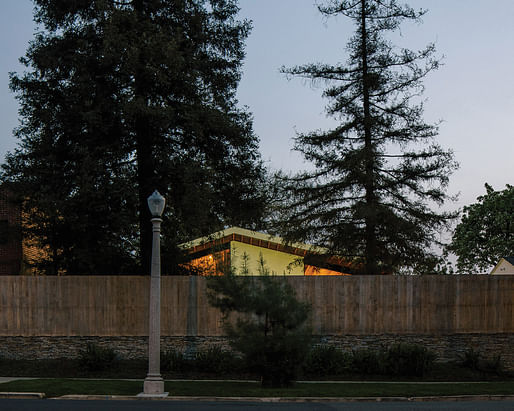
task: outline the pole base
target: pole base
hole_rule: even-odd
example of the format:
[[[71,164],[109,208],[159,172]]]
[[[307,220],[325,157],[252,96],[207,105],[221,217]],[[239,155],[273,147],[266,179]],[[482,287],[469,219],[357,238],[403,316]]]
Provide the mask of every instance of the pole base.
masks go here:
[[[144,389],[143,393],[142,393],[137,396],[144,397],[164,397],[168,396],[169,392],[164,392],[164,381],[160,375],[154,376],[148,375],[144,381]]]

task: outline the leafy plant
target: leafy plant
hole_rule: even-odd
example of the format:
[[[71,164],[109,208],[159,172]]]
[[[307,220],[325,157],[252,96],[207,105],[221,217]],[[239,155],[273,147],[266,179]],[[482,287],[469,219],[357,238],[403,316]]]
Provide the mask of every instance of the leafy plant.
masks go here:
[[[305,374],[316,376],[339,375],[349,372],[352,364],[352,355],[342,351],[333,346],[322,345],[320,346],[316,346],[311,349],[308,355],[303,368]]]
[[[194,367],[197,371],[202,372],[221,374],[226,374],[241,369],[241,365],[233,352],[221,349],[220,347],[215,346],[207,348],[209,349],[197,353],[194,359]]]
[[[400,343],[389,347],[386,354],[386,366],[385,370],[387,374],[398,376],[416,376],[421,377],[431,370],[433,366],[436,357],[435,354],[423,346],[415,344],[404,344]]]
[[[118,364],[119,358],[117,354],[113,349],[106,347],[101,347],[97,345],[92,343],[88,343],[86,349],[86,350],[80,352],[79,361],[79,366],[89,371],[101,371],[110,368],[114,367]]]
[[[486,194],[478,197],[476,203],[464,207],[461,221],[454,231],[451,244],[446,248],[458,256],[457,267],[461,273],[475,273],[490,270],[502,257],[514,255],[514,186],[508,184],[503,191],[495,191],[491,185],[485,183]]]
[[[352,372],[358,374],[364,375],[368,375],[383,374],[383,363],[380,359],[380,354],[379,352],[367,349],[361,349],[352,351]]]
[[[473,370],[478,371],[480,368],[480,357],[481,355],[479,351],[475,351],[471,346],[469,349],[465,351],[462,357],[462,360],[461,365],[466,368],[469,368]]]
[[[190,362],[181,351],[178,351],[174,349],[169,349],[160,353],[160,367],[163,372],[183,372],[187,370],[190,366]]]
[[[490,359],[484,361],[484,364],[483,371],[487,372],[491,372],[495,374],[500,376],[504,374],[504,369],[500,354]]]

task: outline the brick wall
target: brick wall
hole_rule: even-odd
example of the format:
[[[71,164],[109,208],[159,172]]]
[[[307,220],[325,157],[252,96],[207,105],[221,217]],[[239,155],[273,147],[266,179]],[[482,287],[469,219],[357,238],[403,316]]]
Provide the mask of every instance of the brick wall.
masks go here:
[[[21,214],[20,207],[13,203],[9,190],[2,186],[0,189],[0,275],[16,275],[20,273],[22,257],[22,242],[19,234],[19,230],[21,222]]]

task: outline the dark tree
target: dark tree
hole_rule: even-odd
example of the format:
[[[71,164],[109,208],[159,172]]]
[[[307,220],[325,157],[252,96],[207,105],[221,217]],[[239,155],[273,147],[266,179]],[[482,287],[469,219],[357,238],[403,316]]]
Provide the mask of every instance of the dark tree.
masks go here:
[[[288,282],[285,276],[272,276],[261,255],[258,273],[251,273],[248,269],[248,256],[243,256],[243,265],[238,275],[233,268],[223,275],[208,277],[209,297],[210,304],[220,309],[224,316],[224,328],[233,349],[242,354],[247,366],[261,376],[262,385],[266,387],[283,387],[293,385],[310,349],[311,339],[311,331],[306,324],[311,310],[310,303],[299,301],[294,290]],[[234,313],[238,314],[236,319],[229,317]]]
[[[458,272],[465,273],[476,273],[490,269],[499,262],[500,258],[514,256],[514,186],[508,185],[504,190],[495,191],[489,184],[485,184],[486,194],[477,198],[478,202],[464,207],[461,221],[454,231],[452,240],[448,247],[449,251],[458,256],[457,265]]]
[[[348,64],[310,64],[282,70],[286,74],[328,84],[323,96],[331,100],[326,112],[341,122],[332,130],[297,135],[294,147],[308,160],[314,163],[314,170],[284,179],[285,189],[283,193],[286,206],[281,208],[283,223],[278,229],[290,240],[301,240],[328,247],[332,253],[347,257],[360,272],[370,274],[388,273],[425,266],[432,256],[431,247],[436,242],[438,230],[444,227],[453,215],[431,211],[431,205],[441,205],[448,197],[445,192],[449,176],[456,166],[451,152],[444,150],[433,141],[437,133],[437,126],[425,123],[422,118],[423,107],[419,97],[422,91],[422,79],[439,65],[432,45],[418,52],[396,48],[387,38],[388,33],[396,31],[404,20],[418,21],[424,13],[392,0],[330,0],[317,7],[326,16],[342,15],[355,23],[355,32],[347,44]]]
[[[249,114],[238,108],[235,96],[250,23],[236,20],[238,0],[35,0],[35,19],[41,29],[22,60],[29,70],[21,75],[11,74],[11,87],[21,103],[21,125],[16,132],[20,142],[16,151],[8,155],[3,170],[3,180],[18,183],[20,195],[25,199],[26,234],[36,238],[49,253],[43,262],[53,267],[53,273],[61,270],[77,273],[124,272],[148,267],[151,249],[151,225],[146,199],[156,188],[168,199],[165,214],[163,256],[169,264],[176,261],[176,244],[227,225],[244,225],[256,228],[263,214],[264,203],[262,192],[265,176]]]

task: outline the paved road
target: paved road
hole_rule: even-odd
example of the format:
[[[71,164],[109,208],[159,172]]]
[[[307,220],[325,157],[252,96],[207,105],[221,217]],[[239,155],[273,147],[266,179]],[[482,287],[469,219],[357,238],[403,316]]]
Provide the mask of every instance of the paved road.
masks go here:
[[[514,411],[514,401],[462,402],[384,402],[378,403],[374,402],[344,403],[282,403],[200,402],[178,401],[120,401],[110,400],[106,401],[66,400],[34,400],[12,399],[0,399],[0,411],[139,411],[160,411],[164,410],[179,411],[321,411],[437,411]]]

